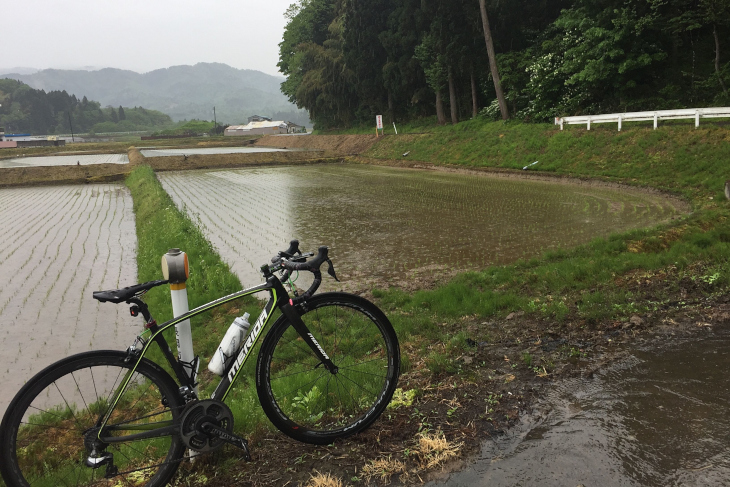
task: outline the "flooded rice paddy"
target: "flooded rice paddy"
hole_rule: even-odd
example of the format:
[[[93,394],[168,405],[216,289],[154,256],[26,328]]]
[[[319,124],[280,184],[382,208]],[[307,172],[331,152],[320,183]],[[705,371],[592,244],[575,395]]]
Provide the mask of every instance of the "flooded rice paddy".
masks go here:
[[[4,411],[11,398],[32,375],[55,361],[74,353],[95,349],[125,349],[141,329],[140,323],[130,317],[127,307],[99,303],[92,299],[92,291],[124,286],[136,283],[136,232],[131,197],[126,187],[119,185],[75,185],[69,186],[0,189],[0,354],[3,359],[0,384],[5,392],[0,398],[0,416]]]
[[[556,384],[538,409],[544,412],[527,418],[503,438],[485,443],[479,460],[463,472],[453,475],[442,485],[478,487],[483,486],[652,486],[725,485],[730,484],[730,419],[727,413],[730,400],[730,382],[727,371],[730,360],[730,330],[725,329],[702,338],[633,350],[628,358],[596,374],[593,379],[576,379]]]
[[[56,166],[79,165],[110,164],[128,164],[129,160],[127,154],[85,154],[81,155],[62,155],[29,157],[23,157],[10,159],[0,160],[0,168],[25,167]]]
[[[190,214],[247,287],[259,283],[261,278],[258,270],[277,250],[285,249],[290,238],[299,238],[304,250],[314,250],[321,244],[329,245],[335,266],[347,289],[366,289],[371,286],[406,285],[410,279],[430,277],[538,255],[548,249],[583,244],[594,238],[633,228],[650,226],[680,214],[675,202],[655,194],[593,186],[359,165],[319,165],[315,166],[159,173],[160,180],[177,205]],[[333,281],[325,276],[324,283]]]
[[[158,157],[188,155],[218,155],[223,154],[254,153],[283,152],[289,151],[286,149],[282,149],[258,147],[213,147],[209,148],[202,148],[176,149],[172,148],[158,149],[140,149],[141,154],[146,157]]]

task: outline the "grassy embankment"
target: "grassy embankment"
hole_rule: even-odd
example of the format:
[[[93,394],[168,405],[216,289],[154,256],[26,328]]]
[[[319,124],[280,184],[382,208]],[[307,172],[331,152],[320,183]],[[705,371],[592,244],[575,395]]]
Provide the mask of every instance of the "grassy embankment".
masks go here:
[[[190,310],[201,305],[242,289],[239,279],[233,274],[195,224],[177,208],[171,198],[164,190],[149,166],[141,166],[134,170],[125,182],[132,192],[136,222],[138,242],[138,280],[142,282],[163,278],[159,261],[169,248],[178,247],[188,254],[191,274],[187,284]],[[205,391],[208,386],[218,384],[206,369],[207,363],[233,319],[247,311],[252,315],[252,323],[262,308],[254,298],[248,298],[223,306],[192,319],[193,340],[197,352],[201,357],[200,378],[201,388]],[[248,434],[259,428],[268,428],[268,422],[258,404],[252,375],[255,358],[253,354],[253,360],[249,360],[239,383],[243,382],[247,387],[237,387],[228,403],[233,411],[237,427]],[[149,291],[146,300],[154,317],[161,323],[173,318],[169,286],[162,286]],[[174,333],[171,329],[166,336],[173,349],[175,341]],[[161,354],[153,357],[160,360]]]
[[[652,228],[599,239],[575,249],[552,251],[539,258],[467,272],[436,288],[409,294],[396,289],[373,291],[377,303],[384,308],[396,328],[406,360],[402,387],[415,390],[418,402],[398,410],[391,421],[406,420],[398,426],[412,438],[416,432],[451,428],[449,436],[458,439],[477,410],[479,420],[498,423],[513,418],[507,410],[517,407],[516,397],[524,392],[516,384],[539,377],[550,377],[565,364],[592,352],[580,348],[577,342],[607,343],[634,314],[648,320],[642,329],[650,328],[668,310],[704,306],[702,299],[726,292],[730,281],[730,208],[722,193],[730,154],[730,130],[715,127],[695,129],[688,125],[666,126],[655,132],[642,127],[625,129],[621,134],[605,127],[589,132],[574,127],[561,133],[551,126],[469,122],[452,127],[415,127],[420,133],[384,138],[364,154],[365,162],[404,165],[426,163],[482,170],[515,170],[537,160],[540,170],[551,175],[596,179],[660,189],[684,197],[694,209],[689,216]],[[240,288],[227,269],[216,261],[208,242],[175,207],[149,169],[138,169],[127,182],[133,191],[138,224],[140,280],[159,278],[158,258],[172,245],[190,251],[194,274],[189,284],[192,306]],[[245,433],[270,428],[251,393],[239,392],[234,404],[238,430]],[[235,313],[225,310],[194,326],[203,342],[203,357],[211,351]],[[443,389],[449,385],[465,393],[460,405],[447,409]],[[567,337],[556,352],[539,352],[540,337]],[[169,303],[166,290],[151,292],[152,310]],[[510,381],[515,394],[508,398],[500,392]],[[492,344],[510,360],[493,359]],[[504,321],[510,312],[525,312],[519,320]],[[195,269],[195,261],[210,266],[213,270]]]
[[[561,321],[572,319],[593,327],[601,320],[620,320],[666,306],[682,281],[690,280],[709,292],[723,292],[730,281],[730,209],[723,193],[725,180],[730,176],[730,130],[716,127],[694,129],[690,124],[663,127],[656,131],[642,127],[629,128],[620,133],[606,127],[590,131],[577,127],[561,132],[551,125],[531,125],[467,122],[453,127],[431,127],[429,133],[389,136],[364,154],[372,162],[383,160],[401,165],[421,161],[439,166],[448,165],[481,170],[516,170],[538,160],[535,168],[554,175],[596,179],[660,189],[685,197],[693,207],[693,213],[686,218],[652,229],[635,231],[598,240],[576,249],[548,252],[543,257],[463,274],[444,286],[410,295],[397,291],[380,291],[376,294],[390,311],[405,314],[400,328],[411,329],[431,323],[432,339],[444,340],[434,323],[468,316],[503,316],[514,311],[523,311],[536,317]],[[662,289],[651,288],[651,296],[625,284],[640,277],[644,280],[663,280]],[[430,359],[443,365],[447,355],[438,354]]]
[[[682,280],[690,280],[709,292],[721,292],[730,282],[730,212],[722,190],[730,171],[725,168],[730,158],[730,130],[714,127],[695,129],[688,125],[666,126],[656,131],[643,127],[626,128],[621,134],[606,126],[589,132],[577,127],[561,132],[550,126],[475,122],[446,127],[410,127],[423,133],[386,137],[364,154],[372,162],[383,160],[399,163],[427,162],[436,165],[453,165],[475,169],[518,169],[537,160],[541,171],[555,175],[596,179],[661,189],[685,197],[695,209],[689,217],[652,229],[639,230],[598,240],[575,249],[548,252],[543,257],[463,274],[439,288],[408,294],[398,290],[376,290],[375,297],[389,311],[403,341],[416,340],[434,373],[454,369],[446,363],[454,350],[428,351],[430,343],[464,343],[463,332],[452,336],[438,324],[468,317],[503,317],[513,311],[523,311],[537,319],[551,319],[559,323],[574,319],[591,328],[602,320],[619,320],[667,306]],[[141,227],[139,264],[152,263],[157,274],[156,262],[170,244],[160,244],[150,253],[145,253]],[[662,288],[651,287],[651,296],[625,284],[640,274],[643,280],[661,279]],[[196,290],[194,295],[203,301],[215,297]],[[174,211],[174,205],[165,199],[165,212]],[[139,202],[135,194],[135,207],[155,208]],[[470,339],[489,339],[488,332]],[[200,235],[203,249],[210,246]],[[198,246],[192,242],[184,247],[192,249]],[[137,215],[138,224],[148,218]]]
[[[55,155],[98,154],[119,154],[126,153],[129,146],[168,147],[236,147],[249,144],[249,140],[258,138],[261,136],[251,136],[246,138],[217,136],[207,137],[194,137],[174,139],[161,139],[142,141],[139,136],[127,136],[108,141],[95,141],[71,143],[60,147],[8,148],[0,150],[0,159],[10,159],[20,157]]]

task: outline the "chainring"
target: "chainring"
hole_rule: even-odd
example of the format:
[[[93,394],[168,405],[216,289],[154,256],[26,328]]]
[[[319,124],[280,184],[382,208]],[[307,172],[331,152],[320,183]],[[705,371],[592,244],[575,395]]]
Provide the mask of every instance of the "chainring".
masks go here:
[[[223,402],[212,399],[189,402],[183,411],[180,428],[180,434],[183,441],[188,448],[200,452],[208,452],[216,450],[223,446],[225,442],[213,434],[206,433],[203,429],[204,423],[210,423],[231,433],[233,429],[234,422],[232,412]]]

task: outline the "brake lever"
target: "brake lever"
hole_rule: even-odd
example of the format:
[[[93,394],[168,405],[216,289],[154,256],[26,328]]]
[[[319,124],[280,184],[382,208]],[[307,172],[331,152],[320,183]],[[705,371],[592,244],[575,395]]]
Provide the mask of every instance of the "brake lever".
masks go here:
[[[340,282],[336,275],[332,261],[328,258],[327,260],[328,266],[328,274],[332,277],[338,282]]]

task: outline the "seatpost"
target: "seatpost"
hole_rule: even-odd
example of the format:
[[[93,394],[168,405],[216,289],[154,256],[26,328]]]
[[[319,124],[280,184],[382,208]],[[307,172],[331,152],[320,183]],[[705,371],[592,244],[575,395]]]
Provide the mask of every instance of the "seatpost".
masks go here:
[[[162,270],[164,278],[169,281],[171,293],[173,313],[175,318],[188,312],[189,308],[186,285],[186,281],[189,276],[189,265],[186,253],[177,248],[172,248],[162,258]],[[197,369],[193,346],[190,320],[188,319],[176,324],[176,341],[178,352],[178,359],[189,377],[193,385],[196,381]],[[195,390],[196,396],[198,391],[196,386]]]

